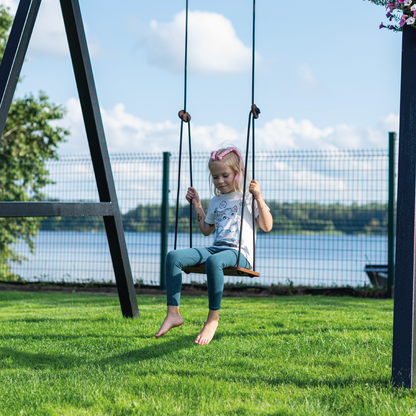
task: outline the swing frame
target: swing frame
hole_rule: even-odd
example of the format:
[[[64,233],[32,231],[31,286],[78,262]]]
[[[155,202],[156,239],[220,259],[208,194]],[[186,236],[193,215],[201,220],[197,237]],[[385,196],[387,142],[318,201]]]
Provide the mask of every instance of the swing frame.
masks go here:
[[[103,218],[123,317],[140,318],[136,295],[119,206],[111,166],[100,110],[80,7],[79,0],[60,0],[61,9],[76,83],[98,192],[100,201],[95,203],[89,202],[0,201],[0,218],[27,217],[77,217],[98,216]],[[3,134],[13,97],[25,58],[29,43],[39,11],[41,0],[20,0],[0,66],[0,136]]]

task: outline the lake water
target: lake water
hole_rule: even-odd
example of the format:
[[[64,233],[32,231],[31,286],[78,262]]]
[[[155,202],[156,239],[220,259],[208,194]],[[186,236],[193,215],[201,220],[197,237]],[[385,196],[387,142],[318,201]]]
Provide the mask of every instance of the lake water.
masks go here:
[[[258,279],[227,277],[227,281],[235,283],[286,284],[291,280],[294,285],[327,286],[361,286],[370,283],[363,270],[366,264],[387,264],[387,236],[317,235],[258,235],[256,247],[256,270],[262,274]],[[20,265],[16,264],[12,267],[13,272],[28,280],[79,282],[114,282],[114,275],[105,232],[68,232],[40,231],[35,241],[37,247],[35,255],[31,254],[26,244],[22,243],[16,246],[18,252],[29,259]],[[126,232],[126,238],[134,282],[141,280],[145,284],[159,285],[160,275],[160,235],[156,233],[138,233]],[[210,245],[211,239],[198,234],[193,237],[193,247],[201,247]],[[184,282],[205,282],[206,278],[202,275],[184,275]],[[178,234],[178,248],[188,248],[188,235]],[[169,234],[169,249],[173,248],[173,234]]]

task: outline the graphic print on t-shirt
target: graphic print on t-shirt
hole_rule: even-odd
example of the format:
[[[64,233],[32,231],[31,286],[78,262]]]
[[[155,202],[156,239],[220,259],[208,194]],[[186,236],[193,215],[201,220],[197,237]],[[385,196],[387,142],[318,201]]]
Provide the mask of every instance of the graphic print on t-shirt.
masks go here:
[[[240,205],[240,211],[237,205],[234,205],[228,209],[226,201],[222,201],[218,208],[215,211],[215,225],[217,233],[213,246],[221,246],[238,247],[239,243],[239,220],[240,216],[241,204]]]

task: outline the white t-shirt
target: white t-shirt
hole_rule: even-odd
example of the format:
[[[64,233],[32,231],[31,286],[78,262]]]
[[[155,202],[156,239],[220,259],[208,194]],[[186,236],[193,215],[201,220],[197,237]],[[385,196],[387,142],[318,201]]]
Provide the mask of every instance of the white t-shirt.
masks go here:
[[[220,247],[233,249],[238,251],[239,247],[241,220],[242,194],[235,191],[227,194],[223,194],[214,197],[210,200],[205,222],[215,226],[215,239],[211,247]],[[253,261],[253,228],[252,205],[253,198],[251,193],[247,192],[245,199],[245,205],[243,229],[241,248],[241,252],[252,266]],[[256,200],[254,200],[255,218],[257,218],[259,214]]]

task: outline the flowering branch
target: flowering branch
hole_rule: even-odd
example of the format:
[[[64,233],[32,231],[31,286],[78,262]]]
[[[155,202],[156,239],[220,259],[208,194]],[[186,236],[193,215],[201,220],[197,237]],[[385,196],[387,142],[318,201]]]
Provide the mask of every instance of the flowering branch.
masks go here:
[[[416,28],[416,0],[368,0],[377,5],[381,5],[386,7],[387,13],[386,15],[389,20],[390,24],[384,25],[384,23],[379,24],[380,29],[385,28],[393,31],[398,32],[402,30],[403,26],[408,25]]]

